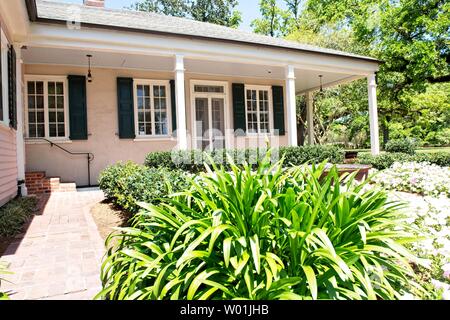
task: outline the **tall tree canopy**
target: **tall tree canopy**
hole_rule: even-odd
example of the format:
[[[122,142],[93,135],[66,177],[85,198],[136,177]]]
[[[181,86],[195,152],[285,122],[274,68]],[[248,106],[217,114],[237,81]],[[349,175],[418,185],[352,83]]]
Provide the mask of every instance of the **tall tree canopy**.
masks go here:
[[[141,0],[132,5],[130,8],[141,11],[154,12],[172,16],[188,18],[199,21],[217,24],[235,28],[239,26],[242,21],[241,13],[234,8],[238,5],[238,0]]]
[[[436,114],[437,102],[442,101],[442,95],[436,94],[449,87],[438,83],[450,83],[450,2],[446,0],[284,0],[287,10],[281,10],[276,1],[262,0],[260,8],[262,17],[253,23],[254,31],[268,35],[283,36],[292,40],[375,57],[384,61],[377,76],[378,81],[379,111],[385,142],[388,138],[390,128],[394,137],[401,135],[415,135],[424,141],[428,141],[423,131],[412,128],[419,126],[433,130],[441,130],[437,136],[449,135],[449,123],[444,123],[444,128],[440,125],[428,125],[424,114]],[[329,132],[328,126],[347,124],[347,128],[356,128],[355,123],[361,123],[360,117],[367,117],[367,98],[363,95],[365,84],[363,80],[349,85],[327,90],[325,94],[316,97],[316,109],[320,109],[317,132]],[[421,104],[422,112],[417,112],[418,98],[428,103]],[[316,139],[322,141],[326,140],[326,133]],[[438,116],[439,121],[445,121],[446,117]],[[339,108],[340,101],[345,101],[345,105]],[[336,108],[329,108],[332,103]],[[326,110],[330,110],[330,114],[326,114]],[[350,86],[352,90],[346,90]]]

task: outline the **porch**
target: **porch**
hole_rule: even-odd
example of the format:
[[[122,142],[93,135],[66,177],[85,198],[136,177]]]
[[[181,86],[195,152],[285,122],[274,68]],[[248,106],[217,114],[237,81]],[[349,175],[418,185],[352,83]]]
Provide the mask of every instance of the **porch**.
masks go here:
[[[79,186],[89,185],[89,179],[95,184],[99,174],[106,166],[116,162],[129,160],[142,163],[147,153],[154,151],[168,151],[173,149],[246,148],[264,146],[268,138],[272,147],[297,145],[296,96],[306,95],[308,109],[307,124],[308,130],[307,141],[314,144],[313,107],[313,95],[317,90],[364,78],[368,79],[368,104],[370,119],[372,153],[379,153],[375,74],[379,63],[369,60],[323,53],[280,51],[234,44],[213,43],[206,40],[199,44],[183,39],[173,39],[170,49],[155,49],[156,41],[161,45],[168,40],[163,37],[131,34],[126,44],[114,45],[115,37],[105,30],[78,30],[77,40],[68,38],[65,27],[48,26],[44,29],[37,24],[26,44],[16,44],[18,68],[23,75],[23,96],[18,98],[18,105],[23,105],[21,119],[25,145],[23,157],[26,171],[37,172],[46,171],[50,177],[61,177],[61,182],[75,182]],[[96,156],[87,175],[86,158],[61,152],[42,139],[47,139],[74,153],[90,152]],[[92,77],[89,82],[86,76],[89,70]],[[103,38],[104,42],[94,41]]]

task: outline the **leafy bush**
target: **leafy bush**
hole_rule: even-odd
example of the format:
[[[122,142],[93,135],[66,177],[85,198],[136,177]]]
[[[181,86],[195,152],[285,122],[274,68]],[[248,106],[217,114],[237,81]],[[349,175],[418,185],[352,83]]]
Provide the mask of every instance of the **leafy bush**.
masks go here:
[[[231,164],[232,173],[216,166],[192,180],[189,189],[161,202],[158,206],[141,203],[142,210],[134,217],[132,227],[121,229],[122,234],[110,236],[109,240],[118,239],[119,246],[109,250],[101,272],[103,289],[96,298],[124,299],[251,299],[391,299],[399,297],[398,288],[410,284],[420,290],[409,278],[415,275],[407,261],[417,261],[401,244],[410,241],[408,231],[396,231],[400,224],[397,212],[400,204],[387,201],[386,193],[371,187],[364,192],[364,184],[354,184],[354,176],[339,178],[336,166],[323,178],[325,164],[282,169],[282,162],[272,165],[268,154],[254,172],[248,164],[241,167]]]
[[[197,173],[204,170],[204,162],[211,164],[209,160],[211,157],[215,163],[224,165],[227,169],[231,168],[227,160],[230,156],[236,164],[242,164],[246,161],[256,167],[258,161],[264,158],[267,149],[245,149],[217,150],[209,152],[203,152],[195,150],[187,151],[157,152],[150,153],[146,156],[145,165],[149,167],[173,169],[177,169],[193,173]],[[317,163],[327,160],[332,163],[342,163],[344,160],[344,150],[337,146],[317,145],[298,147],[284,147],[274,150],[272,157],[285,157],[284,165],[300,165],[308,162]]]
[[[104,192],[107,198],[111,199],[115,204],[134,214],[138,210],[137,202],[142,201],[153,203],[157,203],[159,199],[167,196],[170,192],[182,190],[187,186],[187,181],[184,173],[180,171],[175,171],[162,168],[150,168],[130,162],[125,163],[119,163],[108,167],[100,173],[99,186]]]
[[[387,142],[385,146],[385,151],[395,153],[403,153],[412,155],[415,154],[416,148],[417,148],[417,144],[414,140],[410,139],[395,139]]]
[[[0,236],[9,237],[14,236],[22,231],[23,226],[25,222],[27,222],[29,218],[32,214],[32,212],[36,205],[36,199],[33,197],[29,197],[25,198],[17,198],[7,203],[7,204],[0,208]]]
[[[422,194],[422,195],[437,196],[441,195],[446,196],[450,196],[450,169],[442,169],[441,167],[424,162],[425,163],[409,162],[401,163],[395,162],[390,169],[385,169],[373,178],[373,181],[387,190],[403,191]]]
[[[372,165],[375,169],[381,170],[389,168],[396,162],[426,162],[440,166],[445,167],[450,166],[450,153],[442,152],[438,152],[436,153],[419,153],[412,155],[407,154],[403,153],[383,153],[379,155],[375,156],[368,154],[362,154],[358,156],[357,162],[361,164],[368,164]]]

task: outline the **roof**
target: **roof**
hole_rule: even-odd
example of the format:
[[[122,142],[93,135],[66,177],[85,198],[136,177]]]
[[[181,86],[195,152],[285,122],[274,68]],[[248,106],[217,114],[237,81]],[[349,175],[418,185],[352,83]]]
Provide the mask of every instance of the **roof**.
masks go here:
[[[36,5],[37,11],[36,15],[37,21],[52,22],[63,22],[75,20],[89,26],[140,32],[144,32],[164,34],[189,37],[248,44],[257,46],[261,46],[318,53],[367,60],[374,62],[379,62],[377,59],[336,50],[324,48],[287,40],[257,34],[214,24],[196,21],[190,19],[167,16],[155,13],[92,7],[51,1],[40,0],[36,0]],[[30,1],[27,0],[28,8],[30,12]]]

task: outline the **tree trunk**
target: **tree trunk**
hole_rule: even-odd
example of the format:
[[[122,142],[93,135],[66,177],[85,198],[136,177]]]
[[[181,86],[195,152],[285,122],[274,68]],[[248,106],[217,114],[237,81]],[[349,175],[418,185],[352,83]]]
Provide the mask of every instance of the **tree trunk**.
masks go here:
[[[386,115],[384,121],[382,121],[381,126],[383,138],[383,145],[385,146],[389,140],[389,129],[388,125],[390,121],[390,117]]]

